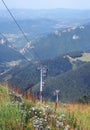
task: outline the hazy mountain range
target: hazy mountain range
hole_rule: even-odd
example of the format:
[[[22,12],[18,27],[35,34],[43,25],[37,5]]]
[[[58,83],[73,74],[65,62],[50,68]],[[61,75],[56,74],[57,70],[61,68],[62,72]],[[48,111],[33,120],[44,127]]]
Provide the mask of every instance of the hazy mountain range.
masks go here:
[[[24,39],[22,34],[9,15],[5,10],[0,10],[0,81],[8,81],[10,85],[19,87],[23,89],[23,90],[29,86],[33,86],[35,94],[39,92],[39,72],[37,69],[39,62],[44,65],[46,65],[48,69],[47,78],[45,81],[44,96],[51,100],[54,100],[53,92],[56,88],[61,90],[61,101],[75,101],[84,96],[90,96],[90,89],[89,85],[90,85],[89,81],[90,75],[89,71],[90,65],[90,10],[78,10],[56,9],[53,10],[11,10],[20,26],[21,26],[30,42],[29,43]]]

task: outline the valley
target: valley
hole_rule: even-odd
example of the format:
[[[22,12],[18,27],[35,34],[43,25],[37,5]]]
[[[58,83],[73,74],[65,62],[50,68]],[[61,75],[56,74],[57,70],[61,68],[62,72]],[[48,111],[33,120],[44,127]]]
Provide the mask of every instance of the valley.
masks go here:
[[[85,96],[90,97],[89,77],[90,77],[89,71],[90,57],[90,29],[89,10],[85,10],[79,11],[81,10],[57,9],[52,10],[16,10],[12,10],[13,15],[14,14],[17,21],[20,25],[24,31],[29,41],[30,42],[26,42],[23,36],[20,31],[16,25],[9,16],[3,9],[1,14],[0,12],[0,19],[1,17],[0,26],[0,31],[1,29],[0,36],[0,83],[7,82],[11,86],[22,89],[23,91],[32,85],[35,96],[38,94],[39,88],[40,77],[40,73],[37,69],[40,64],[46,66],[48,71],[47,70],[47,75],[45,79],[45,86],[43,90],[45,100],[55,101],[53,93],[56,89],[60,89],[61,93],[61,101],[66,102],[70,102],[77,101]],[[23,18],[22,16],[23,13]],[[78,13],[78,18],[77,16]]]
[[[0,8],[0,130],[90,130],[90,9],[81,9],[83,1],[80,4],[80,9],[64,8],[51,8],[41,9],[35,9],[39,2],[35,1],[34,5],[34,9],[16,8],[9,8],[10,3],[5,4],[4,0],[2,0],[3,4],[7,9]],[[20,7],[23,3],[25,8],[27,2],[23,0],[20,4]],[[34,1],[28,1],[29,5],[26,6],[31,6]],[[53,0],[49,6],[53,5],[54,0]],[[19,1],[16,0],[18,5],[16,6],[19,7]],[[75,6],[74,1],[70,4]]]

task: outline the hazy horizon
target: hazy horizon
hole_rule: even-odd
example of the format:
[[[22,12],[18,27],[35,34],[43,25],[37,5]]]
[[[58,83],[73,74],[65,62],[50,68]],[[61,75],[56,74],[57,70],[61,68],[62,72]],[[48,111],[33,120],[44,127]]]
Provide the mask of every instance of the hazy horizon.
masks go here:
[[[76,0],[72,0],[74,1],[70,0],[66,1],[68,0],[59,1],[61,0],[52,0],[54,1],[50,0],[44,0],[46,1],[38,0],[32,0],[34,1],[30,0],[21,0],[23,1],[19,0],[20,1],[16,0],[12,0],[14,1],[8,0],[4,0],[4,1],[8,7],[8,8],[13,9],[30,9],[34,10],[33,9],[35,10],[40,9],[38,10],[45,9],[60,9],[58,8],[65,9],[72,9],[79,10],[77,9],[82,10],[90,10],[90,0],[84,0],[86,1],[82,0],[78,0],[78,1]],[[2,0],[0,2],[0,9],[5,9],[4,5],[3,4]]]
[[[65,9],[66,10],[70,10],[81,11],[85,10],[83,11],[89,11],[90,9],[79,9],[67,8],[53,8],[43,9],[45,8],[41,9],[36,9],[32,8],[34,9],[29,8],[31,9],[27,8],[10,8],[10,10],[38,10],[36,11],[43,10],[61,10],[59,9],[64,10]],[[1,8],[0,10],[6,11],[6,8]]]

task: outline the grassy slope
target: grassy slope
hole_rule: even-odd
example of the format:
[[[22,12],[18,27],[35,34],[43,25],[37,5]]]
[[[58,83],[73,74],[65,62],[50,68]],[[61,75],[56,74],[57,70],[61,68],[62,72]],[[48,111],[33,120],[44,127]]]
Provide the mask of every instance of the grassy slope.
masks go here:
[[[18,105],[16,104],[12,104],[9,97],[9,92],[7,88],[8,87],[4,87],[0,85],[0,128],[3,130],[8,129],[6,130],[11,130],[11,126],[13,129],[17,129],[15,128],[19,129],[18,122],[20,122],[21,118],[20,119],[20,114],[18,109]]]
[[[9,96],[9,92],[7,88],[0,85],[0,126],[1,130],[13,130],[11,129],[18,130],[34,130],[33,125],[34,127],[34,123],[38,121],[38,125],[36,126],[39,126],[39,122],[41,122],[43,127],[45,127],[45,130],[54,130],[59,128],[59,130],[64,130],[68,125],[70,128],[70,130],[76,130],[77,127],[79,129],[77,130],[82,130],[82,128],[85,130],[89,130],[90,126],[89,122],[90,114],[90,105],[70,104],[57,104],[57,108],[56,105],[53,103],[49,102],[45,102],[41,103],[36,101],[32,103],[30,102],[30,98],[29,100],[25,100],[25,102],[23,106],[23,110],[22,107],[17,108],[17,103],[13,104],[11,102]],[[23,111],[21,111],[25,113],[20,114],[21,108]],[[63,125],[57,126],[60,124],[58,123],[62,124],[63,123],[65,125],[61,126]],[[51,127],[51,129],[48,128]],[[45,123],[44,121],[45,118]],[[56,108],[56,112],[55,110]],[[42,120],[43,118],[43,122]],[[58,125],[56,125],[57,123]]]

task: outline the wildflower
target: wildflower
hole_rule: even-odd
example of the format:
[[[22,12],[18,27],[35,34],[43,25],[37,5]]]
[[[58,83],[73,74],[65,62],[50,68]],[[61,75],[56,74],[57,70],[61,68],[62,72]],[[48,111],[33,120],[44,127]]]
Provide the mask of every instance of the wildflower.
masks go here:
[[[61,120],[65,120],[66,115],[65,114],[61,114],[60,118]]]

